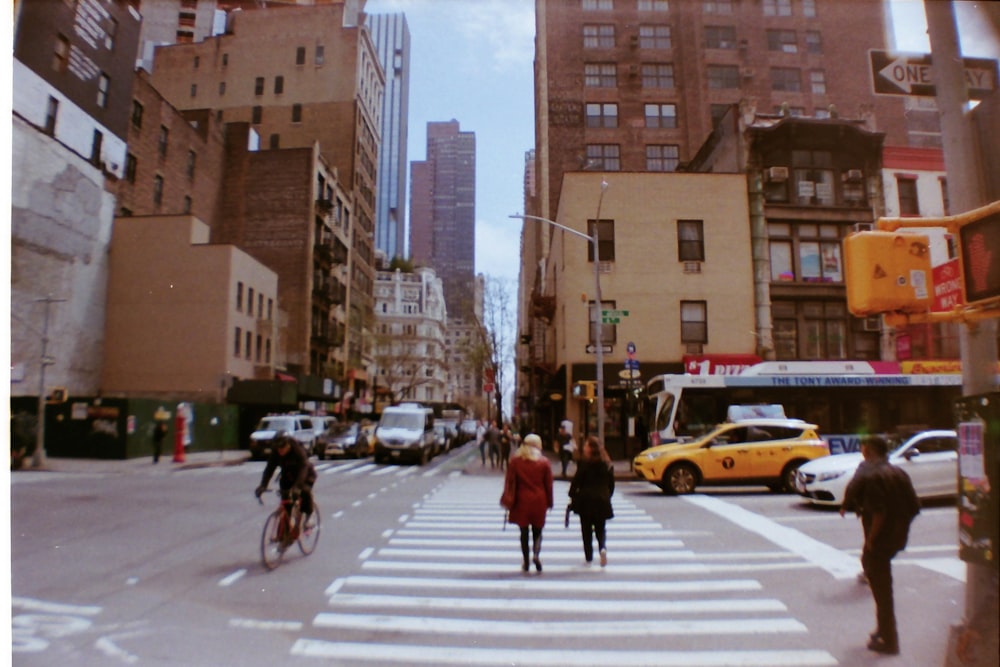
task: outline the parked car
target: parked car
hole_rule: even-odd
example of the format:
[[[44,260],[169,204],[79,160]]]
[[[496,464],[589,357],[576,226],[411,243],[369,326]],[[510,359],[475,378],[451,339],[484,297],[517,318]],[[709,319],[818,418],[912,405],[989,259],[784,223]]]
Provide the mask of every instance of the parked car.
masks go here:
[[[359,422],[350,423],[335,423],[318,437],[313,451],[321,461],[328,457],[338,456],[359,458],[367,456],[369,451],[368,438]]]
[[[633,459],[633,468],[638,476],[658,486],[666,493],[680,494],[691,493],[699,485],[764,484],[774,491],[794,491],[795,472],[802,463],[829,455],[827,443],[817,434],[817,426],[797,419],[749,419],[724,423],[704,435],[689,441],[664,444],[644,450]]]
[[[283,433],[293,437],[305,448],[306,452],[312,451],[316,435],[311,417],[307,415],[296,415],[270,415],[261,419],[249,440],[249,448],[252,458],[261,459],[268,457],[271,451],[273,440],[278,434]]]
[[[439,421],[435,421],[434,428],[435,440],[437,444],[437,449],[438,453],[444,453],[456,446],[456,433],[450,425]]]
[[[478,423],[476,419],[465,419],[460,423],[459,430],[463,444],[469,441],[475,440]]]
[[[951,430],[932,430],[919,433],[904,441],[889,453],[889,462],[907,472],[919,497],[925,499],[957,496],[958,490],[958,445],[956,432]],[[795,491],[814,504],[821,505],[840,506],[843,501],[845,489],[863,458],[861,453],[853,452],[830,456],[807,463],[797,470]]]

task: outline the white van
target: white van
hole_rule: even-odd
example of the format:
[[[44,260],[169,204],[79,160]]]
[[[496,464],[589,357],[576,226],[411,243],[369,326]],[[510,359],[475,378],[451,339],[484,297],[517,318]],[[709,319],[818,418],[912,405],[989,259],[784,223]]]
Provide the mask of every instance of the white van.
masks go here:
[[[377,464],[386,461],[410,460],[425,464],[433,455],[437,447],[433,428],[434,420],[433,410],[414,403],[406,403],[385,408],[382,412],[380,420],[375,432],[374,460]]]

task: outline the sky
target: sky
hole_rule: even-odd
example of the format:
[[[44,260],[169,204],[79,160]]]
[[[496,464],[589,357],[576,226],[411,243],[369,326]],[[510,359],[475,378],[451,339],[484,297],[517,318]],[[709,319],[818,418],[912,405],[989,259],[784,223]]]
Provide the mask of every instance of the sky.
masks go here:
[[[408,162],[426,159],[426,123],[457,120],[462,130],[475,132],[477,145],[476,205],[476,272],[504,279],[518,279],[521,222],[507,216],[523,211],[524,154],[534,147],[534,103],[533,80],[534,37],[534,0],[367,0],[367,13],[405,13],[411,37],[411,63]],[[893,22],[896,27],[897,51],[929,53],[922,0],[892,0]],[[981,2],[959,1],[963,56],[1000,57],[1000,45],[995,35],[990,36],[985,20],[961,22],[967,12],[974,15]]]

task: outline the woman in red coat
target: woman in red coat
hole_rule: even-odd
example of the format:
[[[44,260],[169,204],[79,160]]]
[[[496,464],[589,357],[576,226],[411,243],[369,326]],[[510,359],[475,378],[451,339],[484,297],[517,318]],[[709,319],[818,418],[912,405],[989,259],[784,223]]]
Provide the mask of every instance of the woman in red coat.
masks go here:
[[[553,507],[553,477],[550,463],[541,452],[542,442],[537,434],[529,434],[511,458],[506,475],[505,489],[513,485],[514,491],[514,498],[509,510],[509,520],[520,527],[520,537],[523,560],[522,571],[529,571],[529,544],[528,529],[531,528],[533,540],[533,562],[537,571],[542,572],[542,564],[540,560],[541,539],[547,511]]]

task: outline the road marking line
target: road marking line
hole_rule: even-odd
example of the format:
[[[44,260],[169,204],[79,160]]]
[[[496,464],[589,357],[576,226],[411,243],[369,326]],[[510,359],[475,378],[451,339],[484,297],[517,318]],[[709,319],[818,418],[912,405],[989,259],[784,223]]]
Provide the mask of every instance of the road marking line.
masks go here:
[[[603,620],[597,621],[527,621],[484,619],[468,619],[422,616],[392,616],[377,614],[344,614],[321,611],[313,621],[313,626],[346,630],[362,630],[369,634],[380,633],[417,632],[435,634],[476,634],[494,637],[544,637],[550,639],[557,637],[661,637],[665,635],[690,635],[807,633],[808,629],[804,624],[792,618],[759,619],[755,618],[737,618],[713,620],[666,620],[662,619],[614,621]]]
[[[496,557],[498,550],[452,549],[418,549],[386,547],[379,549],[379,557],[445,559],[459,559],[486,560]],[[689,550],[675,549],[677,550],[651,552],[647,551],[639,552],[628,551],[624,552],[616,552],[612,555],[616,562],[638,561],[646,563],[655,562],[671,562],[677,560],[692,560],[696,558],[695,553]],[[547,543],[544,555],[547,559],[555,561],[579,560],[582,556],[582,548],[577,544],[575,549],[561,550],[549,550]],[[508,545],[514,545],[513,541]]]
[[[380,469],[371,473],[372,476],[379,476],[388,474],[396,471],[396,466],[382,466]],[[379,465],[378,463],[374,465]]]
[[[471,648],[439,646],[402,645],[338,642],[301,638],[292,646],[291,655],[331,659],[348,664],[365,661],[392,662],[408,665],[416,664],[503,667],[514,665],[541,667],[564,667],[569,664],[578,667],[604,667],[608,665],[619,667],[825,667],[837,665],[838,661],[828,652],[819,650],[705,651],[652,651],[602,650],[572,651],[563,649]]]
[[[591,593],[609,592],[646,594],[653,593],[661,594],[762,591],[762,584],[755,579],[649,581],[589,580],[569,581],[523,577],[518,574],[514,579],[496,580],[455,578],[405,577],[365,575],[354,575],[343,578],[342,585],[378,588],[407,588],[411,589],[497,591],[517,591],[521,590],[559,592],[575,591]]]
[[[274,620],[266,621],[242,618],[234,618],[229,620],[229,627],[258,630],[270,630],[298,632],[302,630],[304,624],[299,621],[278,621]]]
[[[779,546],[802,557],[825,570],[837,579],[852,579],[856,577],[859,567],[857,560],[846,554],[801,532],[777,523],[761,515],[745,509],[736,504],[700,494],[681,496],[685,501],[722,517],[745,529],[758,534]]]
[[[358,559],[361,560],[365,560],[369,558],[374,552],[374,547],[369,547],[360,552]]]
[[[511,544],[511,539],[471,539],[417,538],[395,537],[389,540],[389,544],[403,546],[430,546],[477,547],[485,548],[489,547],[508,548]],[[616,551],[624,549],[649,550],[668,548],[677,548],[683,546],[683,540],[659,539],[617,539],[612,535],[609,545]],[[562,548],[571,548],[579,551],[581,546],[579,537],[561,539],[545,535],[545,549],[547,553],[551,547]]]
[[[84,606],[49,602],[25,597],[12,597],[11,602],[11,607],[23,610],[55,614],[78,615],[94,615],[98,614],[102,611],[102,607],[98,606]]]
[[[234,583],[241,578],[247,573],[247,569],[239,569],[227,576],[222,579],[218,582],[218,586],[223,587],[227,587]]]
[[[656,614],[751,613],[786,612],[787,608],[781,601],[774,599],[708,599],[666,600],[602,599],[598,605],[581,605],[579,599],[538,598],[479,598],[340,593],[331,597],[329,601],[332,607],[372,607],[398,609],[408,609],[416,613],[429,610],[486,611],[510,612],[515,611],[588,615],[589,614],[611,615]]]

